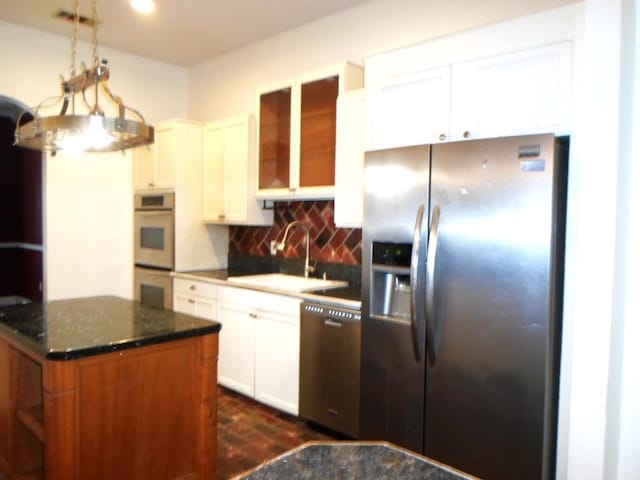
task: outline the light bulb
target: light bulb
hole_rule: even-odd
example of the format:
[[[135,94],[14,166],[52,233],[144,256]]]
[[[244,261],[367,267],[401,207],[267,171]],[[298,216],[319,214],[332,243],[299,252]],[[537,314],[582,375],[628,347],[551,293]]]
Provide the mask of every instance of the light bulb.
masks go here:
[[[155,11],[155,4],[153,0],[130,0],[131,5],[134,10],[140,13],[147,14],[151,13]]]

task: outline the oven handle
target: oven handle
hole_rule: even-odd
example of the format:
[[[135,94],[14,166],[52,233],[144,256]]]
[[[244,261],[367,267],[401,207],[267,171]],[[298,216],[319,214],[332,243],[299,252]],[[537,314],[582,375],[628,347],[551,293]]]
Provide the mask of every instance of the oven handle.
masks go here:
[[[167,209],[163,210],[135,210],[135,215],[138,216],[169,216],[173,215],[173,210]]]

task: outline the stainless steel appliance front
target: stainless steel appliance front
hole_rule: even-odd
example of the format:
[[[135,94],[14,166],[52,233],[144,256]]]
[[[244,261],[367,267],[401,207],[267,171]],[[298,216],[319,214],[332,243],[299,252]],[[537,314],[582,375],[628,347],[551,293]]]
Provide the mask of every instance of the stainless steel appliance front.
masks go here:
[[[360,311],[321,304],[303,302],[301,306],[300,385],[299,416],[354,438],[358,438],[360,382]]]
[[[482,478],[554,479],[557,410],[567,145],[549,134],[429,145],[367,153],[365,162],[365,220],[363,233],[362,387],[361,387],[361,435],[364,439],[386,439]],[[405,315],[397,315],[390,304],[380,300],[380,291],[394,293],[398,284],[406,283],[406,271],[388,265],[375,251],[376,244],[411,244],[410,272],[410,322]],[[384,272],[391,284],[385,289],[376,289],[377,276]],[[387,316],[375,310],[388,305]]]
[[[172,281],[171,272],[166,270],[144,268],[136,266],[134,269],[134,299],[142,304],[153,308],[168,309],[173,309]]]
[[[136,265],[173,270],[174,264],[174,193],[139,193],[134,195],[134,261]]]

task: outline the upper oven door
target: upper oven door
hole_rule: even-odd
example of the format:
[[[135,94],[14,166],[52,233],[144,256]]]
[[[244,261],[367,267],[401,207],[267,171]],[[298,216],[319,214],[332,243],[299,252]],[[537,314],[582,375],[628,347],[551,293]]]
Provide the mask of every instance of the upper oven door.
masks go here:
[[[167,269],[173,271],[174,263],[174,216],[172,210],[150,210],[146,211],[136,210],[134,214],[134,226],[135,230],[134,239],[134,258],[135,264]]]

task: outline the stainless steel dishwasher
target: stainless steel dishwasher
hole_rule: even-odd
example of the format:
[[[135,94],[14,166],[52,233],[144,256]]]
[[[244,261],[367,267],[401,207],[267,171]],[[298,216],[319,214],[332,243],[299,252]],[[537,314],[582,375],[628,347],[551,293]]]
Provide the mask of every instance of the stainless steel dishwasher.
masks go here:
[[[299,414],[303,418],[354,438],[358,438],[359,421],[361,316],[360,311],[324,304],[303,302],[301,306],[300,383]]]

